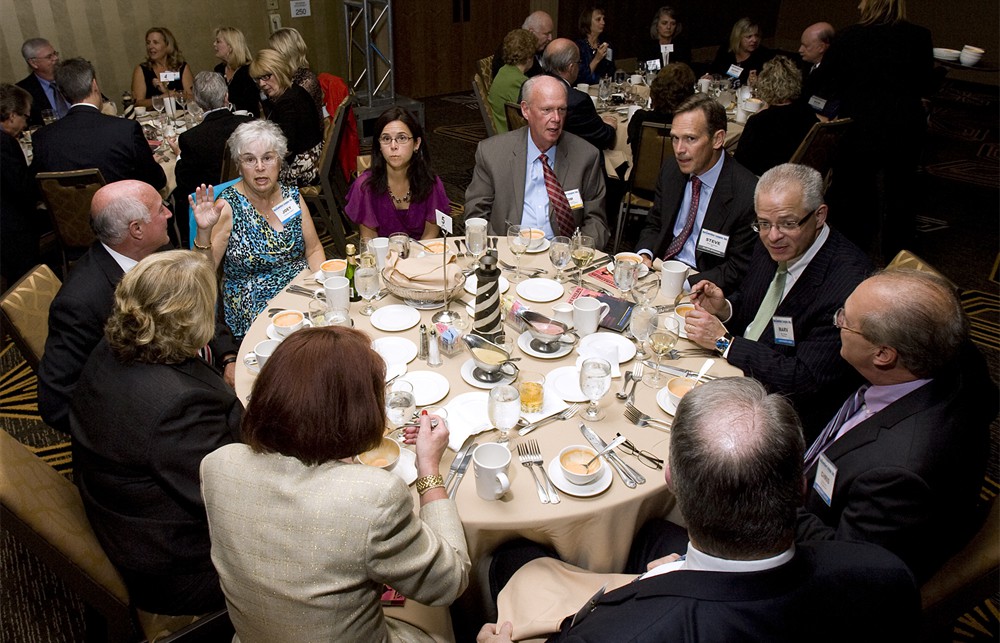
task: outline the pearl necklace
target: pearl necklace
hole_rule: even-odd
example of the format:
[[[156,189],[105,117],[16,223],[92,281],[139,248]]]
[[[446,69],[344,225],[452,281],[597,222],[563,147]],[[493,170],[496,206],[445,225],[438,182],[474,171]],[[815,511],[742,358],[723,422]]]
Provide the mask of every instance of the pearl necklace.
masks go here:
[[[411,191],[409,189],[404,196],[400,198],[395,196],[390,189],[389,194],[392,200],[395,204],[400,205],[404,203],[409,203],[411,195]]]

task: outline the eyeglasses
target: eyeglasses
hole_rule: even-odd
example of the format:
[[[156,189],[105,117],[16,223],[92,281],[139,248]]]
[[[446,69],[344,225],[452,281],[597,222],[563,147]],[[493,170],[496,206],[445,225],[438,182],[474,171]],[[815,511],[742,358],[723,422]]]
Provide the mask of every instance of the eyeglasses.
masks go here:
[[[33,60],[44,60],[53,61],[59,58],[59,51],[54,51],[49,54],[44,56],[38,56],[30,58]]]
[[[663,468],[664,461],[648,451],[638,449],[629,440],[625,440],[617,447],[624,452],[637,458],[641,463],[650,468],[661,469]],[[616,436],[621,437],[620,432]]]
[[[389,146],[394,142],[398,145],[402,146],[413,140],[414,137],[401,133],[394,137],[384,134],[379,137],[379,143],[383,146]]]
[[[255,82],[265,82],[270,81],[273,75],[272,73],[267,73],[262,75],[255,78],[254,79]]]
[[[798,229],[808,221],[818,210],[818,207],[797,221],[780,221],[774,224],[766,221],[758,220],[754,221],[751,225],[752,230],[758,233],[762,232],[766,233],[770,231],[773,227],[777,227],[781,232],[790,233]]]
[[[256,167],[259,162],[265,166],[272,166],[276,165],[279,159],[278,155],[274,153],[267,153],[259,159],[251,155],[245,155],[240,157],[240,162],[243,167]]]
[[[855,333],[863,337],[865,337],[861,331],[846,326],[845,321],[845,310],[842,306],[833,314],[833,325],[840,330],[844,330]]]

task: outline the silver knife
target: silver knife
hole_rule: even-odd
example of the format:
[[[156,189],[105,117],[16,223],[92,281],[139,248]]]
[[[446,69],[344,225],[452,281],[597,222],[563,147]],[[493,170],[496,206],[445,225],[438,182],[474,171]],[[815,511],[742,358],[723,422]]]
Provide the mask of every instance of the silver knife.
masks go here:
[[[616,452],[610,451],[606,457],[610,460],[615,462],[624,469],[629,476],[639,484],[645,484],[646,480],[645,477],[621,459]],[[603,439],[588,427],[588,431],[592,433],[597,443],[601,445],[601,449],[606,448],[607,444]]]
[[[598,260],[583,270],[584,274],[588,274],[612,262],[613,257],[610,255],[606,255],[606,256]]]
[[[585,424],[580,423],[580,430],[585,439],[598,451],[602,450],[606,445],[602,439]],[[632,478],[619,463],[610,457],[606,456],[605,458],[613,468],[617,471],[623,482],[629,488],[636,488],[637,484],[636,479]]]
[[[471,444],[464,447],[459,450],[450,466],[450,471],[444,484],[447,491],[454,477],[457,473],[461,466],[472,445]]]
[[[682,377],[693,378],[697,376],[697,372],[677,367],[664,364],[660,364],[658,368],[654,360],[646,360],[644,364],[652,368],[657,368],[662,372],[673,375]],[[705,381],[717,379],[713,376],[706,375],[701,378]]]
[[[472,453],[477,445],[474,441],[468,448],[465,456],[459,468],[452,488],[449,494],[449,498],[453,499],[468,467],[472,460]]]

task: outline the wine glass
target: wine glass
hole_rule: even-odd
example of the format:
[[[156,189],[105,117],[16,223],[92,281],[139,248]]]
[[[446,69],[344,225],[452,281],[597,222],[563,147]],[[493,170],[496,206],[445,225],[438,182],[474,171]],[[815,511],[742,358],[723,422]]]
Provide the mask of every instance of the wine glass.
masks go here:
[[[604,410],[600,408],[598,403],[611,387],[611,365],[607,360],[599,358],[587,358],[581,365],[579,380],[580,389],[586,397],[590,400],[590,404],[582,416],[584,420],[596,421],[604,418],[605,414]]]
[[[659,388],[665,384],[666,379],[659,369],[662,357],[668,354],[675,346],[679,337],[679,323],[672,313],[664,313],[659,315],[653,323],[647,343],[647,347],[656,357],[656,368],[642,379],[644,383],[653,388]]]
[[[640,359],[645,359],[646,355],[645,344],[649,340],[649,336],[658,313],[654,307],[647,305],[636,305],[632,311],[630,321],[630,331],[637,344],[637,349]]]
[[[508,432],[519,422],[521,412],[520,395],[518,389],[509,385],[500,385],[495,387],[490,391],[488,401],[488,416],[490,421],[500,432],[500,436],[497,442],[502,444],[509,442]]]
[[[594,238],[584,235],[579,235],[573,238],[571,246],[571,258],[578,270],[577,281],[577,286],[582,287],[582,282],[583,270],[588,266],[595,256]]]
[[[151,97],[152,106],[157,112],[162,114],[165,107],[164,96],[162,94]]]
[[[509,280],[515,282],[521,280],[520,266],[521,258],[528,248],[531,238],[531,230],[529,226],[515,225],[508,226],[507,236],[508,240],[508,248],[515,256],[515,271],[513,277]]]
[[[469,251],[474,257],[473,269],[478,269],[480,266],[480,258],[486,249],[487,237],[487,224],[486,220],[480,219],[470,219],[466,221],[466,236],[465,241]]]
[[[611,77],[605,76],[600,79],[598,87],[598,96],[602,106],[606,107],[608,101],[611,95]]]
[[[378,294],[380,287],[379,275],[377,267],[371,266],[366,266],[357,268],[354,275],[355,283],[355,287],[357,291],[365,301],[365,306],[358,312],[365,316],[370,316],[376,310],[371,300]]]
[[[624,86],[628,77],[625,71],[621,69],[617,69],[614,76],[614,81],[615,85],[619,91],[624,91]]]
[[[626,296],[636,284],[641,264],[639,262],[626,260],[617,260],[614,264],[614,274],[613,274],[615,286]]]
[[[549,257],[551,262],[557,269],[555,280],[560,283],[567,281],[567,277],[563,271],[571,261],[570,250],[571,252],[571,238],[564,236],[556,236],[551,240],[551,244],[549,250]]]

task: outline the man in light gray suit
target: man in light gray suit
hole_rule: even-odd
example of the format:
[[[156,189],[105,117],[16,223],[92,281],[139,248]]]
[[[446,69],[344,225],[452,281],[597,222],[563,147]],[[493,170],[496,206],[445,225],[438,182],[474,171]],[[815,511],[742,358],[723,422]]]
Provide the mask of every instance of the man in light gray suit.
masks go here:
[[[528,127],[486,139],[478,145],[473,178],[466,192],[465,217],[486,217],[490,222],[490,233],[504,236],[510,224],[520,224],[542,229],[548,239],[560,235],[570,236],[578,226],[583,234],[594,237],[596,248],[602,249],[610,236],[605,215],[605,183],[598,150],[579,137],[562,131],[566,116],[567,94],[564,84],[552,77],[540,76],[527,80],[522,91],[521,111],[528,122]]]

